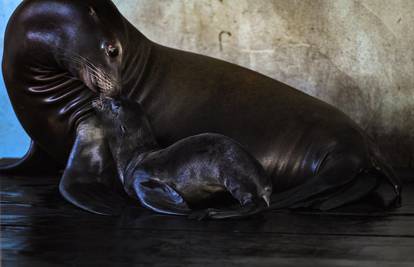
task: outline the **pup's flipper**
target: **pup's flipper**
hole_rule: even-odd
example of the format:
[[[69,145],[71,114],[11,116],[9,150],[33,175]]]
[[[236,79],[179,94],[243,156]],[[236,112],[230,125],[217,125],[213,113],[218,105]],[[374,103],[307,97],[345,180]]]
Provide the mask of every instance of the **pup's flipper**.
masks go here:
[[[140,181],[140,179],[136,179],[133,184],[134,190],[138,198],[144,206],[156,212],[164,214],[175,215],[187,215],[191,210],[185,201],[179,193],[173,188],[167,184],[155,179],[149,179],[144,181]]]

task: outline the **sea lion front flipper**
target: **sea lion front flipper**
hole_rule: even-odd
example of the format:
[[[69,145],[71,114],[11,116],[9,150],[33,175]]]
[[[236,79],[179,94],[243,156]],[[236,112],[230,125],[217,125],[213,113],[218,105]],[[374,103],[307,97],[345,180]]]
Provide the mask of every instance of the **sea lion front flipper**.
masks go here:
[[[32,141],[28,151],[22,158],[18,159],[0,159],[0,174],[7,175],[13,175],[24,176],[28,175],[32,176],[51,175],[57,175],[61,171],[63,166],[61,166],[50,156],[45,152],[33,141]]]
[[[115,165],[108,147],[102,130],[94,117],[92,117],[81,123],[77,129],[76,138],[65,170],[62,178],[60,182],[59,189],[64,198],[76,206],[96,214],[105,215],[119,215],[127,204],[127,197],[122,188],[122,186],[117,174]]]
[[[150,179],[143,181],[136,179],[133,186],[137,196],[143,205],[148,208],[156,212],[171,215],[188,215],[191,210],[185,201],[179,193],[173,188],[167,184],[160,181],[154,179]]]

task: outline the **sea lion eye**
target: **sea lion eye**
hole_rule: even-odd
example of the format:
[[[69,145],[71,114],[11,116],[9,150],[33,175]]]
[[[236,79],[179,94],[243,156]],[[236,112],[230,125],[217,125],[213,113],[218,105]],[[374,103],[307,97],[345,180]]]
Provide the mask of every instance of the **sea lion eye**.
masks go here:
[[[112,58],[114,58],[118,56],[119,54],[119,48],[115,45],[110,44],[106,44],[105,47],[105,51],[106,55]]]

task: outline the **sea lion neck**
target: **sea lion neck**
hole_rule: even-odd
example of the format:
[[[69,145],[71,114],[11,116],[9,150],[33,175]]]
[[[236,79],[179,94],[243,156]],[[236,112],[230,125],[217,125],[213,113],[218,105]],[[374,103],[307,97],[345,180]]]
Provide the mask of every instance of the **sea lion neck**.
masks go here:
[[[151,55],[152,49],[154,44],[140,32],[129,22],[126,19],[125,21],[127,29],[127,41],[125,47],[125,60],[122,65],[121,69],[122,77],[122,87],[121,94],[129,98],[133,95],[138,94],[145,79],[147,75],[147,71],[149,68],[149,60]]]
[[[140,162],[144,158],[146,154],[160,148],[156,140],[150,127],[147,127],[147,125],[143,125],[139,130],[132,133],[127,134],[123,136],[117,136],[109,139],[109,145],[113,154],[116,159],[117,163],[117,168],[122,179],[122,174],[126,171],[128,167],[128,163],[132,161],[136,162]]]

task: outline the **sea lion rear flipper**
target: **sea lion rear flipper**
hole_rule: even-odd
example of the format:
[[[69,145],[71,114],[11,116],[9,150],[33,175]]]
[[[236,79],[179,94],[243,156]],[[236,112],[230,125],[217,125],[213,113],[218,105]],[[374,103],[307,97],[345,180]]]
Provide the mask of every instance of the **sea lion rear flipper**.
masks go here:
[[[349,184],[345,185],[343,189],[330,195],[324,199],[316,202],[313,205],[309,206],[316,210],[326,211],[338,208],[343,206],[347,204],[353,203],[365,197],[371,193],[377,186],[378,180],[376,176],[369,173],[363,173],[359,174],[357,178]]]
[[[297,208],[304,207],[306,208],[311,207],[314,203],[315,198],[322,198],[327,197],[327,201],[329,202],[329,198],[335,196],[335,193],[359,178],[360,173],[363,162],[362,158],[352,152],[340,151],[342,152],[333,152],[325,159],[321,169],[315,176],[311,178],[305,183],[287,191],[276,194],[272,196],[270,209]],[[336,195],[336,201],[346,205],[346,199],[341,199]],[[368,185],[360,184],[368,187],[372,190],[371,184]],[[375,178],[372,183],[376,184]]]
[[[22,158],[18,159],[0,159],[0,174],[5,175],[13,175],[24,176],[28,175],[32,176],[49,175],[57,175],[61,171],[63,166],[61,166],[50,156],[45,152],[33,141],[32,141],[28,151]]]
[[[172,215],[188,215],[191,210],[185,201],[179,193],[173,188],[167,184],[160,181],[154,179],[150,179],[145,181],[141,181],[140,182],[138,178],[134,183],[134,189],[138,198],[144,206],[150,209],[160,213]]]
[[[370,141],[371,160],[374,168],[377,174],[383,178],[376,189],[371,195],[374,199],[375,197],[377,203],[385,208],[389,208],[392,207],[396,208],[400,207],[402,202],[401,193],[402,188],[401,187],[402,182],[396,174],[392,167],[388,164],[386,159],[383,156],[379,150],[378,146],[375,145],[372,140],[368,140]]]
[[[119,215],[128,203],[127,197],[118,178],[115,165],[101,129],[94,118],[91,118],[84,122],[78,127],[76,139],[73,147],[65,170],[62,178],[60,182],[59,189],[64,198],[76,206],[96,214],[105,215]]]

